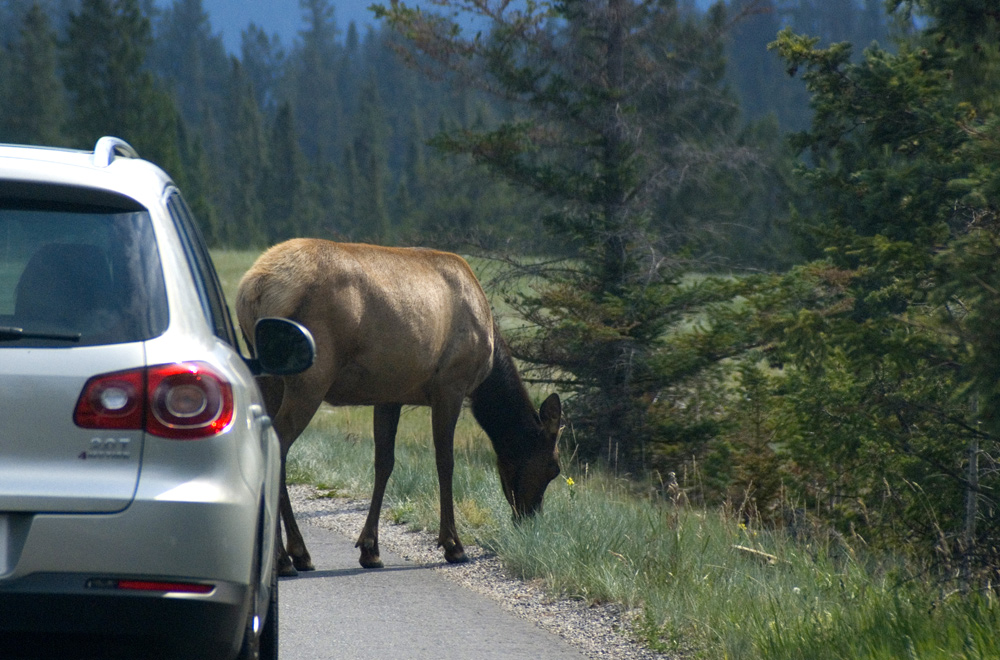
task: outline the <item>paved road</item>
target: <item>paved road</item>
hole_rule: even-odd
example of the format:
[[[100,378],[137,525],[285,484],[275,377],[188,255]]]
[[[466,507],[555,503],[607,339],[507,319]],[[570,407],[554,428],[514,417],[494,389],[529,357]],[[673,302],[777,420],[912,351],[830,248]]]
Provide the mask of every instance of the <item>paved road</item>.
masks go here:
[[[366,570],[359,567],[353,541],[336,532],[306,524],[301,526],[317,571],[280,581],[280,641],[282,658],[289,660],[585,660],[585,656],[560,638],[506,612],[490,600],[450,582],[426,566],[407,561],[383,550],[384,569]]]

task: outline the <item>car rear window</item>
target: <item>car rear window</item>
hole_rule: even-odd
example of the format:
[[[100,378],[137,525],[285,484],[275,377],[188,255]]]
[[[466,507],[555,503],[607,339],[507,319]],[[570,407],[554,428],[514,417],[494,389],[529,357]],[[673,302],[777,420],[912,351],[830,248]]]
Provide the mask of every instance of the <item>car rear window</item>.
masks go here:
[[[109,204],[110,198],[75,200],[56,194],[46,199],[0,196],[0,347],[28,347],[112,344],[147,340],[165,331],[168,319],[164,282],[149,214],[134,202]]]

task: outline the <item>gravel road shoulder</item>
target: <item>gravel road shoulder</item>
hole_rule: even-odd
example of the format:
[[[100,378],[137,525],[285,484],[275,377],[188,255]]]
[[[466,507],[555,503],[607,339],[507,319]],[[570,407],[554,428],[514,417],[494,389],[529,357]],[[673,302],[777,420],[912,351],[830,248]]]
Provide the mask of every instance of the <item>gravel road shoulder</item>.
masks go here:
[[[430,565],[445,578],[492,599],[505,609],[561,637],[594,660],[666,660],[673,657],[651,651],[634,642],[629,635],[631,613],[615,605],[590,605],[580,600],[553,597],[540,586],[511,577],[505,570],[498,558],[475,545],[465,545],[470,562],[451,566],[444,562],[434,534],[411,530],[407,527],[382,519],[379,530],[379,545],[409,561]],[[368,506],[368,501],[327,497],[311,486],[290,485],[289,492],[298,522],[337,531],[351,538],[356,537],[363,526]]]

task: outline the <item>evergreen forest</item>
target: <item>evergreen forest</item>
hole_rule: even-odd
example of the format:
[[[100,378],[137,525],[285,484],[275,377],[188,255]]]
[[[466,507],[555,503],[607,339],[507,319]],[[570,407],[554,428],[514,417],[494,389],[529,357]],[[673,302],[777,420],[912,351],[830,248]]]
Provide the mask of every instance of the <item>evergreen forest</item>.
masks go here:
[[[438,247],[477,257],[488,292],[503,304],[507,337],[529,380],[558,388],[568,399],[563,455],[582,464],[599,462],[666,497],[677,492],[707,505],[727,504],[770,525],[793,527],[806,520],[860,539],[874,551],[905,555],[934,579],[969,590],[997,584],[1000,561],[1000,336],[1000,170],[1000,11],[991,0],[727,0],[703,10],[691,0],[572,0],[537,2],[439,0],[431,12],[411,2],[374,3],[375,29],[338,23],[335,0],[299,0],[303,28],[291,43],[250,24],[237,53],[228,53],[199,0],[1,0],[0,5],[0,141],[90,149],[100,135],[121,136],[174,176],[216,250],[257,250],[293,236]]]

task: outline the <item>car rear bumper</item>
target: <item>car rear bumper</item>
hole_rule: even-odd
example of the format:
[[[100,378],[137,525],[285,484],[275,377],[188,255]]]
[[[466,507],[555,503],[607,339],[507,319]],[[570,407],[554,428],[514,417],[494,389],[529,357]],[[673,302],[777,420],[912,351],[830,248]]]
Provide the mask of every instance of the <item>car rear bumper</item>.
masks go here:
[[[0,562],[0,590],[4,589],[7,581],[41,573],[67,572],[97,576],[105,574],[124,574],[136,576],[177,576],[203,580],[248,584],[251,579],[253,554],[260,531],[260,506],[247,495],[232,497],[223,492],[217,500],[160,501],[136,500],[127,510],[113,514],[18,514],[10,516],[6,543],[0,542],[0,552],[7,551],[7,560]],[[7,563],[6,575],[1,571]]]
[[[234,657],[247,624],[254,584],[254,548],[259,548],[260,512],[248,497],[227,497],[222,493],[204,502],[190,496],[186,501],[138,500],[123,512],[112,514],[65,514],[7,515],[6,545],[8,573],[0,579],[0,658],[77,658],[182,659],[209,658],[216,660]],[[207,593],[140,591],[117,588],[120,580],[156,581],[206,586]],[[213,491],[208,487],[195,489],[202,495]]]
[[[217,582],[208,594],[175,594],[160,592],[131,592],[108,588],[105,583],[95,583],[93,576],[80,574],[37,574],[0,583],[0,659],[49,658],[209,659],[233,658],[237,652],[248,616],[249,589],[244,585]]]

